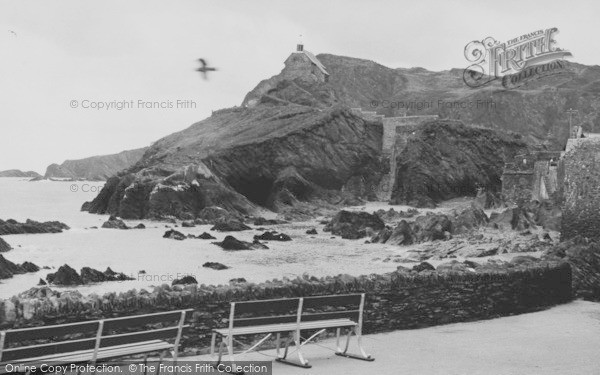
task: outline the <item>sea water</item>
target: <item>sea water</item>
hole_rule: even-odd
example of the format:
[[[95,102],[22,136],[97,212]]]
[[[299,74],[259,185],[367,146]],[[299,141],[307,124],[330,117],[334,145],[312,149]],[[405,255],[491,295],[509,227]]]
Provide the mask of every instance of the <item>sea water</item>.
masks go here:
[[[343,273],[356,275],[394,271],[398,264],[372,260],[397,254],[398,247],[366,244],[361,240],[342,240],[322,231],[323,226],[314,221],[264,227],[269,230],[278,230],[291,236],[293,240],[288,242],[267,242],[269,249],[242,251],[225,251],[211,242],[222,240],[227,235],[232,235],[241,240],[252,242],[252,237],[263,232],[255,227],[249,231],[222,233],[210,231],[210,225],[175,229],[186,234],[198,235],[205,231],[212,234],[217,240],[188,239],[181,241],[162,238],[170,223],[140,220],[125,221],[130,227],[143,222],[148,229],[117,230],[100,228],[109,215],[95,215],[80,211],[81,203],[94,199],[103,182],[39,181],[33,182],[19,178],[0,178],[0,219],[32,220],[41,221],[56,220],[66,223],[72,229],[56,234],[5,235],[1,237],[14,249],[1,255],[15,263],[30,261],[41,267],[46,266],[50,268],[0,281],[0,298],[7,298],[33,287],[50,272],[55,272],[62,264],[68,264],[79,272],[82,267],[91,267],[103,271],[108,267],[131,276],[135,280],[122,282],[107,282],[75,287],[52,287],[56,289],[78,289],[82,294],[116,292],[145,288],[150,290],[152,285],[170,284],[175,279],[192,274],[200,284],[225,284],[234,278],[244,278],[250,282],[260,282],[276,278],[293,278],[306,274],[318,277]],[[231,268],[219,271],[202,267],[205,262],[220,262]],[[315,227],[319,234],[307,235],[304,231]]]

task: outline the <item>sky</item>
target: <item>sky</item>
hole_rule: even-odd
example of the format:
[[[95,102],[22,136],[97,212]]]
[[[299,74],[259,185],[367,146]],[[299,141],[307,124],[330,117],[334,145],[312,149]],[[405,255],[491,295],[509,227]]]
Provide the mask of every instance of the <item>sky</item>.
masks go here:
[[[437,71],[468,66],[463,50],[469,42],[491,36],[503,42],[536,30],[558,27],[557,45],[573,53],[572,61],[590,65],[600,65],[600,49],[597,42],[600,1],[514,1],[384,1],[372,0],[232,1],[176,0],[172,1],[0,0],[0,170],[10,169],[33,170],[43,174],[49,164],[147,146],[164,136],[183,129],[211,115],[212,110],[240,105],[246,93],[263,80],[279,73],[287,56],[294,51],[301,34],[306,49],[316,54],[327,53],[368,59],[393,68],[421,67]],[[205,81],[196,71],[199,57],[218,69]],[[91,108],[113,102],[110,108]],[[128,105],[118,111],[117,103]]]

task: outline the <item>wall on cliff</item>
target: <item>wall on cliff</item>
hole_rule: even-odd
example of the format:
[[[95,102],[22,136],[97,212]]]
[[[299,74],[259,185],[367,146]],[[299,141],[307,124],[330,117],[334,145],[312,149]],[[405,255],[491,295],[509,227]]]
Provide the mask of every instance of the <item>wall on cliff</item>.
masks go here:
[[[183,218],[194,218],[203,207],[218,206],[244,214],[250,213],[253,205],[265,206],[278,212],[299,202],[336,202],[345,194],[367,198],[374,193],[367,189],[363,191],[348,191],[345,184],[358,178],[366,182],[363,186],[375,185],[381,176],[380,154],[382,137],[381,123],[367,121],[342,108],[321,109],[298,105],[262,105],[252,108],[237,108],[215,112],[212,116],[178,133],[173,134],[154,143],[139,162],[116,178],[110,180],[89,207],[89,212],[115,214],[125,218],[155,218],[168,215]]]
[[[475,196],[478,187],[483,187],[492,192],[501,191],[501,178],[505,161],[518,153],[522,153],[527,150],[527,145],[520,136],[490,129],[469,127],[457,121],[437,120],[412,129],[404,133],[398,132],[396,142],[398,146],[395,152],[395,176],[392,192],[392,202],[396,204],[410,204],[416,206],[428,206],[443,200],[466,196]]]
[[[61,294],[42,289],[3,301],[0,310],[0,320],[4,328],[46,324],[52,324],[146,313],[168,310],[191,308],[195,310],[195,321],[190,332],[183,337],[183,347],[193,346],[205,348],[209,346],[211,329],[224,326],[229,313],[229,302],[236,301],[363,292],[367,294],[364,323],[364,333],[373,333],[498,317],[533,311],[571,300],[571,269],[567,263],[544,262],[534,265],[520,266],[483,273],[462,272],[441,274],[429,272],[410,275],[399,273],[353,277],[348,275],[322,278],[307,277],[284,281],[275,281],[258,284],[236,284],[216,286],[194,285],[173,288],[166,286],[158,287],[152,292],[108,293],[102,297],[95,295],[83,297],[78,293],[65,292]]]
[[[600,170],[598,166],[600,162],[600,139],[590,138],[582,142],[576,147],[566,153],[563,159],[564,167],[564,192],[563,215],[561,234],[561,240],[565,240],[579,236],[595,240],[600,240]]]
[[[65,178],[95,180],[105,180],[123,170],[130,167],[139,161],[147,148],[141,148],[139,149],[124,151],[117,154],[95,156],[83,159],[73,160],[67,160],[61,164],[52,164],[47,167],[44,178]]]

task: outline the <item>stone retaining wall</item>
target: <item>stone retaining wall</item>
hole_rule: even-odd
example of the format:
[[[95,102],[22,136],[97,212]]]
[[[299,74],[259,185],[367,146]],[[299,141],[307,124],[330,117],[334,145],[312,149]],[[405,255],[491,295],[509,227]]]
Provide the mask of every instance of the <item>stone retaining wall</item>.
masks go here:
[[[366,292],[367,296],[364,329],[365,333],[372,333],[491,318],[527,312],[569,301],[571,297],[571,268],[567,263],[543,262],[535,266],[502,269],[491,273],[460,273],[440,274],[430,271],[413,275],[394,272],[389,274],[354,277],[346,275],[322,278],[307,277],[283,281],[273,281],[260,284],[238,284],[219,286],[191,285],[184,287],[158,287],[152,292],[109,293],[101,297],[96,295],[82,296],[76,292],[64,292],[59,296],[27,298],[23,296],[3,301],[0,311],[1,329],[47,324],[56,324],[187,308],[195,308],[193,329],[184,337],[183,346],[189,348],[207,348],[210,340],[210,329],[225,326],[231,301]]]

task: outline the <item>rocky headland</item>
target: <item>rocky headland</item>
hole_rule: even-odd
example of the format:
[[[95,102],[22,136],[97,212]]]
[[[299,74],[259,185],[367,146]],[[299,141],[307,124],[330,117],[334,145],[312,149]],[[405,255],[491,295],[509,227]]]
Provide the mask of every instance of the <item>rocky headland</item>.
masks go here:
[[[12,170],[8,170],[0,171],[0,178],[5,177],[9,177],[28,178],[41,178],[42,176],[38,173],[34,171],[26,171],[26,172],[16,169],[10,169]]]
[[[95,156],[83,159],[73,160],[67,160],[60,164],[52,164],[47,167],[44,177],[46,179],[70,179],[74,180],[81,179],[93,181],[103,181],[136,163],[142,156],[146,148],[124,151],[117,154]],[[38,175],[33,177],[42,177]]]

